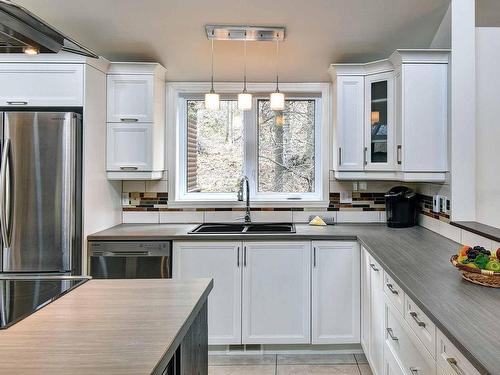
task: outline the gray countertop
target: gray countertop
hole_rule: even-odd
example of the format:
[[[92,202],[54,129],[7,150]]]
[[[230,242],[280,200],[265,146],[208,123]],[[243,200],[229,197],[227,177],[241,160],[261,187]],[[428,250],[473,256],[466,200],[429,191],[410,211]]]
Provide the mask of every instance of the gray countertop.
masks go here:
[[[181,280],[149,279],[135,280],[91,280],[5,330],[0,330],[0,374],[37,374],[64,375],[68,374],[89,375],[94,374],[123,375],[160,374],[164,372],[160,365],[172,357],[207,299],[213,285],[212,279]]]
[[[389,228],[380,224],[342,224],[325,227],[313,227],[303,224],[296,225],[296,234],[240,235],[187,234],[196,224],[122,224],[89,236],[89,240],[217,240],[227,239],[268,240],[300,239],[323,240],[348,240],[357,239],[383,267],[408,295],[429,317],[438,327],[478,369],[483,374],[500,375],[500,289],[483,287],[463,281],[458,271],[452,267],[449,261],[451,255],[457,252],[459,244],[435,233],[421,227],[401,229]]]

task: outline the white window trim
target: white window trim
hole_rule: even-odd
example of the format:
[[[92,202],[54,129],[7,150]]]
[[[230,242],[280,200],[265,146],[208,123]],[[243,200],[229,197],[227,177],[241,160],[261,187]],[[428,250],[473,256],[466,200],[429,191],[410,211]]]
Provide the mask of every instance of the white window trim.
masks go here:
[[[307,98],[308,93],[317,100],[316,104],[315,151],[316,166],[315,171],[318,191],[310,194],[310,198],[304,193],[296,194],[301,197],[305,196],[310,199],[292,200],[285,199],[295,194],[287,193],[265,193],[265,198],[259,197],[262,193],[256,194],[255,165],[245,165],[245,170],[251,182],[251,207],[327,207],[329,203],[329,174],[330,154],[329,149],[331,108],[330,91],[330,83],[280,83],[280,91],[285,93],[300,93],[302,97]],[[180,142],[185,131],[184,126],[186,112],[184,107],[178,103],[185,103],[184,96],[188,94],[206,93],[210,88],[210,82],[176,82],[167,84],[167,117],[166,121],[167,127],[166,136],[169,191],[169,206],[182,208],[209,207],[240,207],[245,204],[236,200],[236,193],[208,193],[184,194],[177,185],[178,181],[185,181],[185,172],[182,167],[181,153],[184,147]],[[275,89],[275,83],[248,83],[246,89],[256,97],[263,98]],[[226,94],[238,94],[242,90],[241,83],[214,83],[215,91]],[[255,134],[247,135],[244,147],[245,152],[256,152],[256,137],[257,129],[255,125]],[[248,118],[246,120],[257,121],[256,116],[252,119]],[[253,111],[244,114],[249,117]],[[270,201],[269,196],[277,197]],[[319,93],[322,99],[317,99]]]

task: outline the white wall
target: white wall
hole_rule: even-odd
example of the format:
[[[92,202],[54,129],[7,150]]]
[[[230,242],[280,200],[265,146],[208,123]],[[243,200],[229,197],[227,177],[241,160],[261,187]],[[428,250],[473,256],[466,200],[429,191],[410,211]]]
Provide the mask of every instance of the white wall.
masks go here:
[[[435,49],[447,48],[451,48],[451,21],[452,23],[451,14],[451,4],[450,4],[432,41],[429,47]]]
[[[475,169],[476,165],[475,160],[476,153],[475,134],[476,111],[475,104],[475,80],[476,76],[475,69],[475,0],[451,0],[452,35],[451,77],[451,182],[452,220],[458,221],[465,220],[475,220],[476,210],[475,206],[476,186],[474,182],[476,177]]]
[[[499,122],[500,108],[500,97],[499,93],[500,83],[500,72],[499,68],[500,54],[500,28],[482,28],[476,28],[476,106],[477,111],[476,134],[476,218],[479,222],[500,228],[500,126]]]

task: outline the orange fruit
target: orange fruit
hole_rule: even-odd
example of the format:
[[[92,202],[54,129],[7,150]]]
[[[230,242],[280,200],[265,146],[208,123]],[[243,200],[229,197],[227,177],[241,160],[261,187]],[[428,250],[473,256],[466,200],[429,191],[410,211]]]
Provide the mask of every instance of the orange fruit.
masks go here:
[[[462,256],[467,256],[467,250],[468,250],[472,247],[465,245],[459,250],[459,255]]]

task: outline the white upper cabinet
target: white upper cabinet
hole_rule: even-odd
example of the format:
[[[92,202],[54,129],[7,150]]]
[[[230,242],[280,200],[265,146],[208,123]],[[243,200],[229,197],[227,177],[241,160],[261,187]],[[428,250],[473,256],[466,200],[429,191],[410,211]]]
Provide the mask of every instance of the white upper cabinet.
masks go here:
[[[337,344],[360,343],[360,252],[358,243],[349,241],[314,241],[312,244],[313,248],[312,271],[312,344]]]
[[[0,106],[9,107],[46,107],[50,106],[59,107],[79,107],[83,106],[84,80],[84,64],[48,63],[0,63]]]
[[[365,117],[364,121],[365,137],[364,159],[365,169],[371,171],[390,170],[394,170],[394,146],[395,132],[394,109],[394,76],[392,72],[376,74],[365,76]]]
[[[114,74],[107,76],[108,97],[107,118],[107,122],[153,122],[154,79],[153,75]]]
[[[310,343],[310,282],[311,262],[310,242],[290,241],[284,242],[272,241],[263,242],[245,242],[243,252],[242,341],[246,344],[303,344]]]
[[[163,174],[165,163],[165,149],[165,70],[160,64],[146,63],[111,63],[109,69],[107,79],[107,173],[109,179],[130,180],[148,180],[160,179]]]
[[[334,83],[334,166],[336,178],[346,180],[367,179],[436,182],[444,181],[448,166],[447,132],[448,126],[448,67],[449,51],[441,50],[397,50],[389,59],[366,64],[332,64],[330,70]]]
[[[357,76],[340,76],[335,83],[335,88],[336,92],[334,106],[335,135],[337,170],[344,171],[362,171],[364,167],[363,150],[363,142],[364,102],[363,98],[364,92],[364,78]]]

